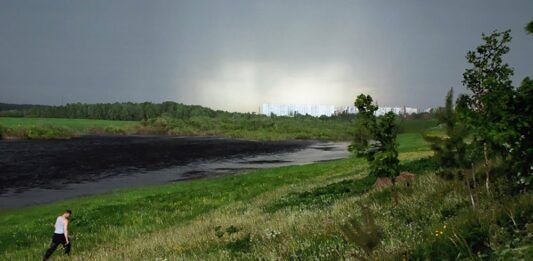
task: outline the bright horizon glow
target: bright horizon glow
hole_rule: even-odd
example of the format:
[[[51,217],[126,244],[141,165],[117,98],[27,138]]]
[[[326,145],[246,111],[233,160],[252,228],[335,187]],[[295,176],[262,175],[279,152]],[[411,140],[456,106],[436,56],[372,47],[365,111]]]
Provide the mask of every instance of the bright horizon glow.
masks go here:
[[[359,93],[369,94],[382,106],[410,106],[424,108],[442,105],[447,91],[453,86],[457,94],[467,91],[461,84],[462,74],[467,67],[465,54],[481,43],[481,32],[512,29],[511,50],[505,61],[515,68],[515,85],[533,72],[533,38],[524,31],[524,26],[531,21],[532,0],[500,1],[495,0],[447,1],[348,1],[334,0],[282,1],[278,0],[264,1],[233,0],[129,1],[71,1],[53,0],[31,1],[5,0],[0,5],[0,102],[12,103],[43,104],[127,102],[152,102],[173,101],[232,111],[255,112],[261,103],[287,103],[351,105]]]

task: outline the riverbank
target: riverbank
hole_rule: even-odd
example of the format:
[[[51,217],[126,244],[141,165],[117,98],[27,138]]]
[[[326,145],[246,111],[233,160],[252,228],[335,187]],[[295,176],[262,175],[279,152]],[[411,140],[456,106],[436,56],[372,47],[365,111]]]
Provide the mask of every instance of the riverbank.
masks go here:
[[[0,117],[0,137],[4,139],[17,139],[36,140],[59,139],[69,139],[78,137],[87,134],[109,134],[122,135],[133,132],[134,127],[140,123],[136,121],[95,120],[91,119],[73,119],[51,118],[37,118],[15,117]]]
[[[21,207],[48,203],[83,196],[105,193],[119,189],[132,188],[196,179],[205,179],[228,175],[236,175],[250,170],[293,165],[299,165],[322,161],[346,158],[350,155],[347,149],[348,143],[333,143],[302,141],[264,142],[224,139],[226,138],[201,137],[121,136],[86,136],[79,139],[63,141],[16,141],[0,142],[0,150],[7,152],[0,155],[0,164],[5,172],[0,177],[0,209]]]
[[[401,170],[417,173],[418,177],[411,187],[399,186],[399,204],[395,206],[392,201],[390,188],[378,193],[372,190],[373,178],[368,175],[368,165],[362,160],[349,159],[252,171],[241,175],[183,182],[160,186],[125,190],[103,195],[75,199],[42,206],[0,212],[0,260],[26,260],[38,258],[47,247],[51,231],[50,223],[64,208],[70,208],[75,212],[71,221],[71,235],[75,251],[68,260],[247,260],[258,258],[280,260],[298,259],[305,260],[313,259],[328,260],[352,259],[363,252],[356,241],[350,241],[345,235],[352,218],[365,225],[358,238],[368,235],[377,235],[378,240],[372,250],[372,257],[377,260],[420,259],[488,258],[497,255],[524,259],[532,250],[527,237],[527,225],[533,212],[530,193],[518,197],[493,200],[481,196],[479,211],[469,208],[469,197],[463,186],[438,178],[434,173],[437,166],[426,157],[432,154],[426,145],[406,146],[404,136],[400,136],[400,148]],[[369,206],[371,221],[376,223],[377,230],[369,230],[362,206]],[[503,244],[514,238],[519,238],[512,246]],[[467,243],[455,244],[457,238]],[[502,231],[510,231],[517,234],[502,234]]]
[[[229,158],[237,156],[254,155],[292,151],[304,148],[312,143],[303,141],[264,142],[208,137],[179,137],[157,136],[83,136],[76,139],[51,141],[47,140],[25,141],[0,141],[0,164],[2,171],[0,178],[0,194],[9,189],[42,188],[53,188],[63,184],[97,180],[101,178],[162,169],[187,164],[191,162]]]
[[[321,186],[342,180],[363,178],[367,173],[367,165],[362,161],[354,161],[349,159],[298,166],[293,166],[253,171],[242,175],[221,177],[213,179],[182,182],[160,186],[125,190],[113,193],[76,199],[40,206],[0,212],[0,222],[3,226],[0,231],[1,257],[9,260],[30,259],[40,255],[48,242],[49,228],[46,224],[52,222],[55,214],[65,208],[72,208],[76,216],[72,220],[71,226],[73,241],[76,245],[76,257],[93,259],[88,255],[96,249],[111,247],[121,241],[125,242],[140,239],[139,235],[147,236],[157,231],[161,232],[176,226],[183,226],[205,215],[210,215],[222,207],[236,213],[246,210],[251,203],[263,199],[267,201],[273,203],[285,194]],[[110,256],[99,259],[115,259]],[[342,193],[333,197],[340,196],[344,197]],[[109,254],[113,251],[104,250]],[[367,183],[364,190],[368,189]],[[272,193],[278,196],[272,197]]]
[[[0,117],[0,135],[5,139],[28,139],[32,140],[45,139],[68,139],[87,134],[108,135],[149,135],[188,136],[217,136],[231,138],[266,141],[299,140],[346,141],[351,141],[353,133],[353,118],[316,118],[308,116],[286,117],[272,117],[251,115],[247,117],[194,117],[183,119],[168,117],[158,117],[143,121],[126,121],[79,119],[73,119],[10,117]],[[432,119],[398,119],[399,130],[404,133],[417,132],[436,126],[436,121]]]

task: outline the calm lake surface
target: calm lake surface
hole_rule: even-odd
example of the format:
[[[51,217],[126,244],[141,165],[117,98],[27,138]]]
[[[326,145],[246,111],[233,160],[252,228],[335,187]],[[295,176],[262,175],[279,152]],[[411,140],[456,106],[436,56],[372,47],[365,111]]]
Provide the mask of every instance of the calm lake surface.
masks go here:
[[[0,141],[0,209],[14,208],[48,203],[71,198],[108,192],[118,189],[137,187],[233,174],[254,169],[306,164],[348,157],[347,143],[297,141],[263,142],[211,137],[172,137],[150,136],[84,136],[78,139],[68,140],[42,141]]]

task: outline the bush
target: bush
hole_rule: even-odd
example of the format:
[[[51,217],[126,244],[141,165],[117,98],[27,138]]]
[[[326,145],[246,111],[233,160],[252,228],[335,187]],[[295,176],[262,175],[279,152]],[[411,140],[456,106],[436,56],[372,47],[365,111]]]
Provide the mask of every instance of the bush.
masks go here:
[[[353,256],[361,260],[371,259],[372,254],[374,250],[382,241],[384,234],[383,229],[377,225],[371,212],[368,206],[361,205],[363,217],[359,218],[362,222],[358,220],[358,218],[350,218],[347,223],[341,226],[341,230],[346,240],[350,243],[354,244],[361,249],[363,253],[352,253]]]
[[[405,171],[414,173],[418,175],[420,175],[431,172],[436,171],[439,167],[439,165],[437,161],[432,157],[425,157],[427,158],[423,158],[409,161],[405,161],[401,163],[399,168],[401,172]]]
[[[67,128],[50,125],[40,125],[36,126],[17,126],[9,128],[3,128],[2,131],[4,137],[8,137],[24,139],[66,139],[74,137],[75,135],[73,131]]]
[[[74,136],[73,132],[69,129],[62,127],[55,126],[49,125],[43,125],[39,126],[32,126],[25,129],[24,137],[28,139],[49,139],[66,138],[70,138]]]
[[[466,206],[459,206],[455,209],[442,209],[450,218],[448,224],[433,228],[426,237],[424,241],[409,254],[409,258],[415,260],[423,260],[427,259],[436,260],[469,259],[521,259],[530,257],[533,252],[531,245],[533,245],[533,214],[532,195],[523,195],[518,198],[503,198],[497,203],[486,202],[485,210],[470,210],[459,212],[459,209],[466,210]]]

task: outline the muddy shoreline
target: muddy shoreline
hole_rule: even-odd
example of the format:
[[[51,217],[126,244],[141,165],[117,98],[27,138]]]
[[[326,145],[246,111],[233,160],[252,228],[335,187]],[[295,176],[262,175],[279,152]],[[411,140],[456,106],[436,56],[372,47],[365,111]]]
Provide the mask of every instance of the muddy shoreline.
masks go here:
[[[22,191],[33,188],[48,189],[56,189],[65,184],[79,183],[107,178],[132,172],[147,171],[155,171],[166,168],[183,165],[196,161],[215,160],[234,157],[295,151],[305,148],[313,143],[308,141],[291,141],[265,142],[209,137],[176,137],[154,136],[98,136],[90,135],[68,140],[45,140],[39,141],[17,140],[8,140],[0,141],[0,195],[9,191],[18,190]]]

